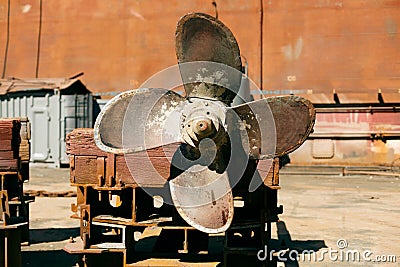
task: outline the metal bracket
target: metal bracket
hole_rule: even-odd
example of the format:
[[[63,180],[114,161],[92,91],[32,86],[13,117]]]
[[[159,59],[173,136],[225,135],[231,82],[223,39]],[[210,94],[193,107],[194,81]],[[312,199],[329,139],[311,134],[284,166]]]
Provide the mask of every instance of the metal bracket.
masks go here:
[[[97,173],[98,182],[98,186],[103,186],[105,181],[105,158],[103,157],[97,157]]]
[[[90,244],[90,228],[91,220],[90,209],[90,205],[81,205],[79,206],[80,210],[80,235],[83,242],[84,249],[85,248],[89,248]]]
[[[116,184],[115,181],[115,160],[116,154],[111,153],[107,153],[107,157],[106,164],[107,165],[106,172],[106,184],[110,187],[114,186]]]
[[[279,158],[277,157],[278,158],[274,158],[272,165],[267,176],[264,180],[264,184],[270,188],[273,189],[280,189],[279,182]]]

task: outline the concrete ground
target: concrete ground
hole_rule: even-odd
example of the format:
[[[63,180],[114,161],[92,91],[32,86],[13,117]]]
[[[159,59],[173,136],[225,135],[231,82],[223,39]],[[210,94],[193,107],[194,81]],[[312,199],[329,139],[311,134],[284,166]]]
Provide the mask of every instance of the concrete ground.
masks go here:
[[[52,266],[69,267],[74,266],[77,260],[76,256],[72,256],[64,252],[62,249],[68,241],[70,237],[75,237],[79,235],[79,220],[69,218],[72,214],[70,210],[71,203],[75,203],[75,198],[71,197],[64,198],[60,197],[53,198],[47,197],[36,197],[35,202],[30,204],[30,246],[22,246],[22,266],[27,267],[54,267]],[[30,172],[30,180],[24,184],[24,190],[42,190],[53,192],[76,190],[69,185],[69,169],[66,168],[60,169],[37,167],[31,167]]]
[[[331,257],[326,253],[323,262],[298,261],[286,265],[295,266],[349,266],[353,265],[372,266],[378,265],[378,260],[383,259],[377,257],[395,255],[398,263],[380,263],[381,265],[394,266],[400,265],[400,208],[400,181],[398,177],[371,176],[310,175],[285,175],[283,169],[280,181],[282,188],[279,194],[279,201],[284,207],[284,212],[280,217],[287,230],[286,236],[290,239],[290,247],[295,250],[298,246],[300,252],[302,248],[317,249],[321,241],[327,248],[320,248],[317,259],[322,257],[322,251],[332,251]],[[361,257],[360,262],[353,261],[351,257],[346,257],[353,251],[358,251]],[[366,259],[361,256],[365,253]],[[312,245],[307,247],[307,243]]]
[[[281,221],[273,225],[273,248],[277,250],[282,249],[287,253],[280,252],[282,262],[278,266],[398,266],[400,261],[400,190],[400,181],[398,177],[371,176],[362,175],[356,176],[343,176],[333,173],[329,174],[293,175],[286,168],[281,173],[281,189],[279,193],[279,203],[284,206],[284,212],[280,217]],[[75,198],[60,198],[37,197],[35,202],[30,205],[31,246],[22,246],[22,260],[23,266],[55,266],[66,267],[75,266],[76,258],[62,251],[62,247],[67,243],[70,237],[79,236],[79,221],[68,218],[71,214],[70,205],[75,202]],[[53,191],[67,191],[76,189],[69,186],[69,170],[37,167],[31,167],[31,180],[25,184],[25,189]],[[397,263],[376,263],[377,256],[392,256],[397,256]],[[311,250],[317,251],[315,260],[307,256],[292,260],[297,254]],[[352,260],[353,253],[357,253],[361,256],[360,261]],[[372,260],[368,263],[363,259],[363,255]],[[320,263],[319,258],[324,258]]]

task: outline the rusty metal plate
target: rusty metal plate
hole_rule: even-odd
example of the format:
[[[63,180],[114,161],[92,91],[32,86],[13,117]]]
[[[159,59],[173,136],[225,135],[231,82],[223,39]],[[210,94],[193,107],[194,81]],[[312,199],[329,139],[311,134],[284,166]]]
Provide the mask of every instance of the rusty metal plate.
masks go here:
[[[226,231],[229,227],[232,221],[234,212],[233,199],[227,172],[220,174],[205,167],[200,165],[194,165],[182,174],[170,181],[170,189],[173,202],[182,218],[190,225],[201,231],[208,233],[217,233]]]
[[[214,98],[229,104],[235,96],[240,86],[242,65],[240,55],[239,47],[235,38],[231,31],[219,20],[209,15],[201,13],[191,13],[181,18],[177,25],[176,32],[176,53],[185,89],[187,95],[193,97],[203,97]],[[227,73],[222,76],[223,72],[220,68],[208,69],[209,66],[199,66],[195,68],[189,67],[181,63],[194,62],[199,62],[197,61],[222,63],[238,71]],[[218,80],[220,84],[216,85],[215,80]],[[201,81],[197,77],[202,77]]]

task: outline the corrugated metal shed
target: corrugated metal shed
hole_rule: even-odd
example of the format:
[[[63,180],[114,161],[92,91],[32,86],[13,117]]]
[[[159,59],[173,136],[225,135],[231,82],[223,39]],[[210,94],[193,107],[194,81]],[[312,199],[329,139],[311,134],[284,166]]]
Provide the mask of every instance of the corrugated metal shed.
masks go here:
[[[69,160],[65,152],[65,138],[67,133],[78,127],[93,127],[93,97],[91,93],[79,79],[58,78],[44,79],[20,79],[12,78],[10,79],[0,80],[0,117],[28,117],[32,124],[32,131],[31,162],[37,162],[48,163],[57,167],[63,164],[68,164]]]

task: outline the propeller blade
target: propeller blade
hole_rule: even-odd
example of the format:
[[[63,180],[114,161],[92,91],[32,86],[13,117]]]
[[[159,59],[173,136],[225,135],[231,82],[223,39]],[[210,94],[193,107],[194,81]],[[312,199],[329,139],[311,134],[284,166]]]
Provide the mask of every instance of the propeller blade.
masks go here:
[[[175,92],[164,89],[155,88],[149,89],[145,88],[124,92],[116,96],[108,102],[97,117],[94,128],[94,136],[97,146],[104,151],[117,154],[122,153],[131,153],[153,148],[168,144],[179,142],[180,140],[179,128],[180,124],[180,114],[184,104],[185,99]]]
[[[174,204],[179,214],[188,224],[205,233],[217,233],[226,231],[232,222],[234,209],[233,200],[233,196],[231,190],[227,172],[220,174],[209,169],[208,167],[200,165],[194,165],[184,172],[169,182],[171,196]]]
[[[251,102],[226,109],[232,110],[239,116],[242,121],[242,128],[246,130],[249,139],[250,151],[251,158],[261,159],[277,157],[291,152],[298,148],[306,139],[313,129],[315,118],[315,110],[311,102],[301,97],[295,96],[285,96],[281,97],[272,97]]]
[[[229,105],[232,101],[239,89],[242,75],[241,70],[242,66],[238,44],[232,32],[219,20],[209,15],[201,13],[190,13],[181,18],[177,25],[176,32],[176,53],[182,78],[187,96],[193,97],[212,98],[225,102]]]

